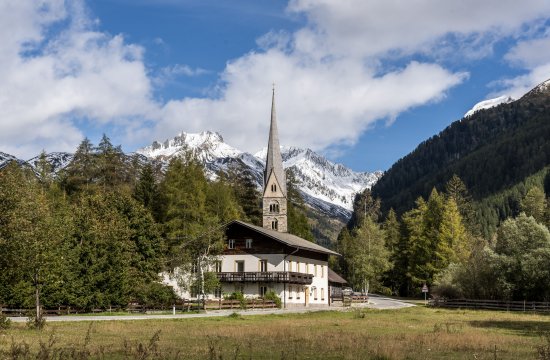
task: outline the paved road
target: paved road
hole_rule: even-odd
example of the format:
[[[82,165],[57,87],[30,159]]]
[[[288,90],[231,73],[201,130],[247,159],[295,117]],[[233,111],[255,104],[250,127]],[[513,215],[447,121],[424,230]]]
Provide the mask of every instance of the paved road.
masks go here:
[[[275,314],[281,314],[302,313],[331,310],[332,311],[348,311],[350,308],[334,307],[328,308],[308,308],[282,309],[248,310],[223,310],[209,311],[205,313],[191,314],[161,315],[131,315],[109,316],[46,316],[46,322],[68,322],[91,321],[128,321],[139,320],[162,319],[182,319],[212,317],[220,317],[227,316],[236,312],[244,316]],[[354,304],[354,307],[362,307],[378,309],[396,309],[413,306],[412,304],[406,303],[392,299],[372,295],[369,304]],[[22,317],[11,317],[12,322],[26,322],[28,318]]]
[[[414,304],[408,303],[393,299],[372,294],[370,296],[369,304],[365,305],[365,307],[373,308],[382,310],[391,309],[397,309],[415,306]]]

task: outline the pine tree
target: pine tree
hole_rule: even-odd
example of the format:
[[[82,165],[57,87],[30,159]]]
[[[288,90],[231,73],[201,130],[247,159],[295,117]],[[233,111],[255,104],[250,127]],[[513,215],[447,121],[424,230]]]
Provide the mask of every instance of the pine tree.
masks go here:
[[[0,178],[0,202],[2,209],[0,216],[0,247],[3,259],[0,266],[0,271],[5,277],[2,282],[2,296],[10,302],[25,306],[29,305],[32,292],[36,311],[35,323],[39,328],[42,323],[42,293],[43,289],[56,281],[60,274],[62,258],[60,251],[67,236],[66,228],[61,226],[56,220],[56,211],[51,205],[45,189],[37,181],[33,173],[20,169],[17,165],[12,165],[2,171]]]
[[[70,163],[61,173],[61,181],[66,191],[70,193],[78,192],[84,188],[88,188],[91,184],[95,182],[97,175],[97,161],[93,145],[88,138],[85,138],[78,147]]]
[[[238,202],[244,211],[245,219],[253,224],[260,226],[262,225],[261,194],[258,190],[256,182],[250,170],[241,162],[230,165],[228,170],[227,181],[233,190]]]
[[[400,240],[401,236],[400,225],[395,212],[395,211],[391,208],[383,224],[383,228],[385,236],[385,243],[387,248],[391,253],[395,253],[398,247]]]
[[[96,150],[97,154],[98,174],[98,184],[104,187],[112,187],[124,183],[128,178],[128,169],[124,161],[125,156],[120,146],[113,146],[109,138],[104,133]]]
[[[304,202],[297,185],[297,181],[293,173],[290,170],[287,174],[287,210],[288,232],[310,241],[314,242],[314,239],[308,219],[305,213]]]
[[[234,220],[239,220],[244,217],[244,213],[237,200],[233,190],[226,182],[223,176],[219,176],[217,180],[208,184],[207,188],[206,209],[208,213],[216,217],[217,222],[224,224]]]
[[[437,250],[438,253],[443,262],[442,268],[448,266],[448,264],[459,261],[465,263],[470,255],[470,246],[468,243],[468,237],[457,205],[453,197],[449,197],[445,203],[440,230],[440,239]]]
[[[547,206],[544,191],[540,188],[535,186],[529,189],[529,190],[521,202],[521,210],[527,214],[528,216],[532,216],[536,221],[540,223],[544,223],[545,217],[546,208]]]
[[[139,179],[135,185],[133,193],[133,197],[147,209],[151,212],[155,219],[160,219],[160,209],[162,198],[161,200],[159,188],[156,182],[152,164],[146,163],[142,168],[139,175]]]

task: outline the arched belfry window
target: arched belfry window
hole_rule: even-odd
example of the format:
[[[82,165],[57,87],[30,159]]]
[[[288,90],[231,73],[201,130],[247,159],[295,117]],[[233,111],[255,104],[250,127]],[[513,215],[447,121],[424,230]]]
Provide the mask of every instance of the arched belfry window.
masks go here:
[[[280,209],[279,211],[279,204],[278,202],[274,202],[269,205],[269,211],[272,213],[279,213]]]
[[[277,186],[276,184],[272,184],[271,186],[271,190],[272,192],[276,192],[277,190]]]
[[[278,230],[278,220],[276,219],[274,219],[271,224],[273,230]]]

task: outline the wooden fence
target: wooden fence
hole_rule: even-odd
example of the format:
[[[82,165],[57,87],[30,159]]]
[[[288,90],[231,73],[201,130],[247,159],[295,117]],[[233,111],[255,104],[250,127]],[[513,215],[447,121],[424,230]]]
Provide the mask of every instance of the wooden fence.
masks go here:
[[[549,312],[550,312],[550,302],[520,301],[492,300],[459,299],[449,299],[440,298],[429,300],[428,305],[432,307],[451,308],[476,309],[498,310],[513,311]]]
[[[149,307],[136,303],[129,303],[125,308],[115,307],[87,310],[72,307],[62,306],[55,308],[48,308],[42,309],[43,313],[49,316],[91,313],[102,313],[119,312],[138,313],[165,312],[171,311],[182,312],[205,310],[242,309],[242,308],[251,309],[276,308],[277,306],[275,302],[271,300],[257,299],[247,299],[242,303],[238,300],[207,300],[204,302],[200,300],[189,300],[185,299],[179,301],[174,304],[156,307]],[[35,309],[10,309],[0,304],[0,314],[12,317],[22,317],[27,316],[32,313]]]

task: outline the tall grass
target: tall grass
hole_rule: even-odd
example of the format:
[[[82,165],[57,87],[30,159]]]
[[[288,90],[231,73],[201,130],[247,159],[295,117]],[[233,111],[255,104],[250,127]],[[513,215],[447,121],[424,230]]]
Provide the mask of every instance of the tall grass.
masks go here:
[[[14,324],[0,336],[0,359],[73,359],[323,359],[544,359],[548,359],[550,340],[539,334],[550,334],[550,316],[484,311],[459,311],[431,309],[417,307],[391,311],[357,310],[344,313],[335,312],[277,315],[239,316],[177,320],[118,321],[89,323],[48,323],[45,331],[27,330],[23,324]]]

